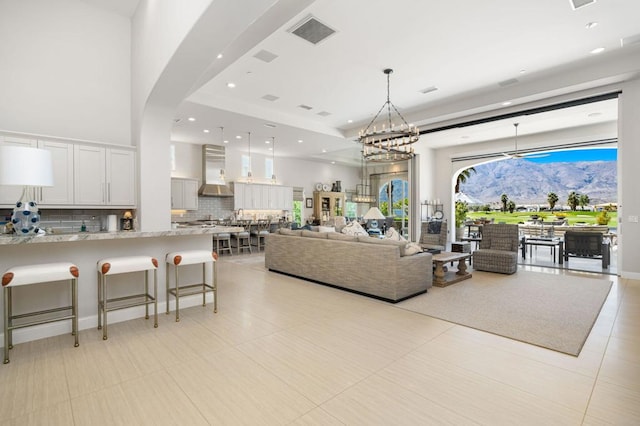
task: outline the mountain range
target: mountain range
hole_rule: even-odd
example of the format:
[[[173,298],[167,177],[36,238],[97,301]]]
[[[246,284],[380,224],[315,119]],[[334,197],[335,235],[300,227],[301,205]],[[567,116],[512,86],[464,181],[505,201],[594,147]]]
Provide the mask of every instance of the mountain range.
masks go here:
[[[460,187],[461,192],[486,204],[500,203],[501,194],[506,194],[516,205],[537,204],[547,204],[547,194],[553,192],[557,194],[559,198],[557,205],[567,205],[568,194],[572,191],[589,196],[591,204],[617,202],[617,161],[595,161],[538,163],[522,159],[511,159],[483,164],[474,167],[476,171]]]

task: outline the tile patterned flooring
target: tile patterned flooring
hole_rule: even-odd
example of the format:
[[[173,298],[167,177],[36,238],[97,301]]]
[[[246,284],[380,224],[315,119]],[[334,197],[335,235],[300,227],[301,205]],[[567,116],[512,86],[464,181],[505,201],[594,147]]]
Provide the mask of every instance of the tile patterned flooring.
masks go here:
[[[10,364],[0,366],[0,425],[285,425],[427,425],[434,424],[535,425],[640,425],[640,282],[610,277],[615,283],[584,349],[577,358],[406,311],[376,300],[265,271],[262,254],[222,257],[219,265],[220,311],[214,315],[211,306],[183,309],[181,323],[162,313],[159,329],[143,319],[110,325],[110,339],[104,342],[98,329],[82,330],[78,349],[73,347],[71,336],[61,336],[15,345]],[[567,274],[572,272],[523,266],[541,272]]]

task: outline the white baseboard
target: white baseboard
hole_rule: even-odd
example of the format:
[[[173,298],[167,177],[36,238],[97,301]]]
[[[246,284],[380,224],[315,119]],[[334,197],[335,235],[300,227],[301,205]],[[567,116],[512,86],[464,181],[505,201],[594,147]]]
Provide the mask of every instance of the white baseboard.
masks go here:
[[[50,337],[67,334],[71,335],[71,320],[38,325],[21,329],[13,330],[13,345]],[[108,317],[108,325],[139,318],[146,316],[144,306],[141,306],[109,312]],[[96,333],[102,333],[97,328],[97,314],[78,318],[78,326],[79,330],[94,329]],[[202,304],[202,296],[197,294],[195,295],[180,297],[180,305],[182,309]],[[166,311],[166,306],[164,302],[158,302],[158,316],[164,315]],[[175,299],[172,299],[169,304],[170,312],[175,312]],[[213,295],[208,292],[206,300],[207,304],[213,303]],[[0,347],[4,347],[4,333],[0,332]],[[150,306],[151,317],[153,314],[153,307]],[[81,338],[79,343],[82,344]]]
[[[619,273],[620,277],[628,279],[631,279],[640,280],[640,273],[634,272],[623,271],[619,271]]]

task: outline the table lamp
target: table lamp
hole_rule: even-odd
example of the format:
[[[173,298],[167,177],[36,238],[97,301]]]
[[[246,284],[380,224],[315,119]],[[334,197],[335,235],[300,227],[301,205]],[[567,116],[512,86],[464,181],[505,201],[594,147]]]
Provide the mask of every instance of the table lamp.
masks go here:
[[[370,221],[368,228],[377,230],[379,226],[378,221],[380,219],[385,219],[385,217],[380,210],[376,207],[371,207],[365,214],[363,217],[365,220]]]
[[[0,146],[0,185],[23,186],[23,191],[20,200],[16,202],[11,219],[11,223],[17,235],[29,236],[39,233],[40,216],[35,197],[37,187],[53,187],[53,168],[51,152],[47,150],[30,147],[16,146]]]

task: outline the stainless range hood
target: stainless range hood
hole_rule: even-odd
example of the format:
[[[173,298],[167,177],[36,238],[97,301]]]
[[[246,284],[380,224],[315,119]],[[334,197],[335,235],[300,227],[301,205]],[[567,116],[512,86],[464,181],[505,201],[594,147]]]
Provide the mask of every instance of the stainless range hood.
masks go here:
[[[225,197],[234,196],[233,192],[226,184],[224,179],[225,159],[225,149],[223,146],[211,145],[202,145],[202,169],[203,183],[198,192],[201,196]]]

